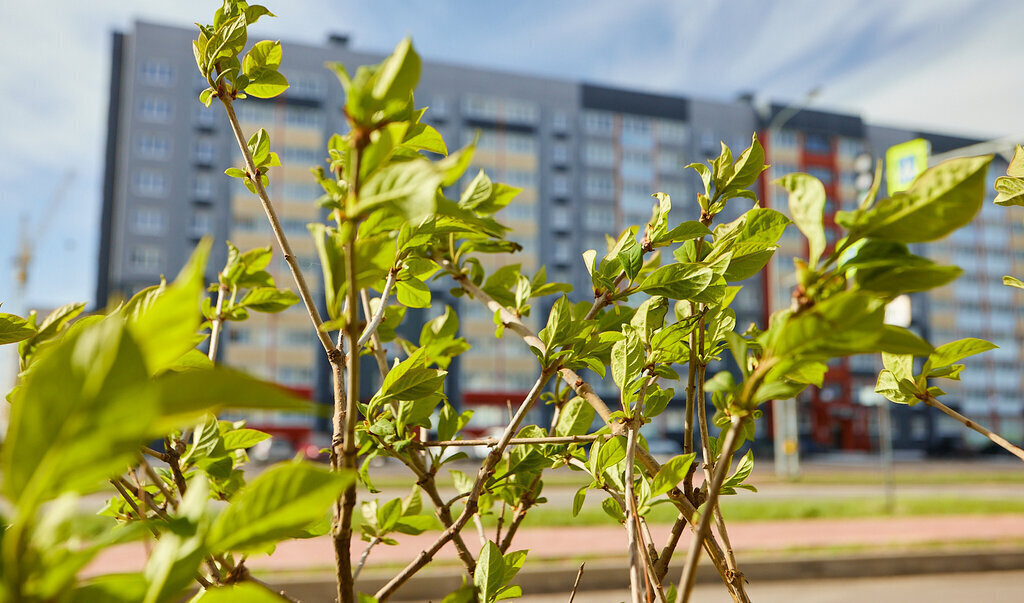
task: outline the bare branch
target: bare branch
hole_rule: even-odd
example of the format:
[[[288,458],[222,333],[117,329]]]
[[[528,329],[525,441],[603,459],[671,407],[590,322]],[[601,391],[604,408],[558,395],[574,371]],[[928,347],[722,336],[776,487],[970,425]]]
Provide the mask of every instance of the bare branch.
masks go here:
[[[957,412],[930,395],[927,395],[922,401],[927,405],[938,409],[961,423],[968,428],[973,430],[985,436],[990,440],[1022,460],[1024,460],[1024,450],[1014,445],[997,434],[980,425]]]
[[[383,291],[381,292],[380,303],[377,310],[373,315],[363,332],[358,341],[358,345],[361,346],[367,342],[372,334],[374,334],[384,318],[388,297],[392,288],[396,282],[397,271],[393,267],[388,273]],[[364,311],[369,315],[369,309],[367,306]]]
[[[374,595],[379,599],[387,599],[411,577],[430,561],[437,552],[463,528],[473,514],[477,513],[477,501],[487,480],[493,473],[495,467],[500,460],[509,440],[518,429],[527,412],[532,408],[553,372],[549,368],[544,368],[534,385],[520,406],[515,416],[506,428],[498,445],[491,450],[480,469],[473,487],[468,495],[464,509],[456,521],[442,533],[432,545],[420,553],[415,560],[408,565]]]
[[[576,593],[582,577],[585,565],[585,561],[580,566],[569,597],[568,603],[573,603]]]
[[[598,440],[607,440],[616,436],[609,434],[590,434],[592,435],[556,436],[546,436],[531,438],[511,438],[507,445],[540,445],[586,443]],[[480,439],[454,440],[416,442],[412,445],[425,448],[434,447],[484,446],[489,447],[496,446],[500,442],[500,438],[482,438]]]
[[[352,576],[352,580],[355,581],[364,566],[371,551],[381,540],[379,537],[373,537],[364,550],[357,565],[354,570]]]
[[[697,561],[700,555],[700,543],[708,537],[713,511],[717,505],[720,490],[726,474],[730,468],[733,451],[744,420],[737,416],[733,416],[731,424],[724,441],[720,459],[709,488],[705,512],[701,515],[693,536],[679,584],[679,588],[676,603],[687,603],[695,581]]]
[[[218,288],[218,293],[211,330],[208,356],[211,362],[215,362],[218,352],[220,337],[222,332],[223,320],[222,314],[225,295],[227,289],[224,284],[220,284]]]
[[[224,107],[236,141],[244,159],[247,174],[255,189],[284,258],[289,267],[299,293],[312,322],[317,336],[328,354],[337,349],[328,334],[321,329],[323,322],[312,296],[273,206],[265,189],[247,145],[247,140],[242,131],[233,107],[233,99],[227,94],[217,95]]]
[[[523,323],[521,319],[491,297],[478,287],[454,266],[450,261],[442,259],[438,263],[449,272],[462,288],[474,298],[485,304],[491,312],[498,312],[505,327],[519,335],[525,343],[539,351],[543,357],[546,352],[546,347],[532,330]],[[608,406],[576,372],[570,369],[562,368],[558,371],[562,378],[573,390],[576,394],[584,398],[595,410],[605,423],[610,425],[615,435],[624,435],[622,425],[612,421],[611,416],[612,412]]]

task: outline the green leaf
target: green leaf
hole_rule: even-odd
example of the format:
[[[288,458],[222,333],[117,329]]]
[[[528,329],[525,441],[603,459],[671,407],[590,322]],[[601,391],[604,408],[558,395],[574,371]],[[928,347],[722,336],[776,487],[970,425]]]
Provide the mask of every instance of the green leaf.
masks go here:
[[[411,277],[405,280],[397,281],[395,285],[396,295],[399,302],[407,307],[418,308],[429,308],[431,304],[431,294],[427,285],[422,281],[414,277]]]
[[[565,403],[560,412],[555,430],[555,435],[559,436],[582,435],[588,433],[595,416],[595,410],[585,399],[579,396],[575,396]]]
[[[735,191],[747,188],[753,184],[761,173],[768,168],[764,165],[765,157],[763,148],[754,133],[750,147],[743,151],[734,163],[732,176],[725,188],[730,191]]]
[[[602,473],[609,468],[617,464],[625,458],[626,454],[626,450],[625,437],[618,436],[603,442],[598,453],[596,465],[598,474]]]
[[[151,373],[156,373],[164,369],[196,346],[195,337],[202,319],[198,304],[204,290],[204,272],[212,241],[206,236],[194,250],[189,260],[171,285],[141,292],[130,300],[122,311],[127,320],[128,329],[141,348]]]
[[[505,565],[504,560],[499,548],[492,541],[487,541],[483,546],[480,552],[473,578],[473,582],[476,587],[480,601],[485,602],[493,601],[498,592],[504,584]]]
[[[579,512],[582,508],[585,501],[589,486],[582,486],[577,491],[574,496],[572,510],[572,516],[574,517],[578,516]]]
[[[363,184],[359,192],[359,203],[355,210],[357,214],[364,215],[382,206],[393,206],[409,220],[417,223],[436,211],[436,193],[442,179],[442,175],[437,166],[425,159],[389,164],[374,173],[368,181]]]
[[[270,145],[269,134],[265,129],[261,128],[250,137],[247,143],[248,148],[252,157],[254,163],[257,167],[261,167],[265,161],[269,160],[270,150]]]
[[[650,273],[642,283],[639,290],[652,295],[659,295],[678,300],[689,300],[704,290],[711,282],[713,275],[712,270],[705,265],[680,263],[663,266]]]
[[[908,329],[893,325],[884,325],[877,346],[880,351],[897,354],[912,354],[918,356],[932,354],[933,348],[928,342]]]
[[[413,400],[436,394],[444,382],[445,371],[426,368],[424,360],[424,350],[420,348],[405,360],[395,365],[384,379],[379,391],[373,398],[378,402],[393,400]]]
[[[669,491],[684,479],[695,457],[695,453],[675,456],[662,466],[654,478],[651,487],[651,497],[658,496]]]
[[[21,341],[30,337],[36,333],[36,329],[30,326],[25,319],[12,314],[0,313],[0,345]]]
[[[837,213],[837,220],[859,236],[900,241],[906,243],[924,242],[939,239],[970,222],[980,209],[985,195],[987,170],[992,159],[991,155],[948,160],[922,173],[907,190],[877,202],[874,207],[862,214],[851,215],[847,212]]]
[[[280,312],[298,303],[299,299],[297,295],[288,289],[279,289],[272,287],[257,287],[249,290],[236,305],[242,307],[246,307],[259,312],[274,313]]]
[[[148,375],[139,347],[126,331],[120,317],[115,315],[73,330],[56,344],[43,350],[25,373],[21,386],[13,392],[8,435],[0,454],[0,472],[7,498],[26,511],[36,504],[65,492],[86,492],[96,487],[108,477],[122,471],[135,455],[138,445],[154,433],[158,407],[151,392],[144,386]]]
[[[144,575],[137,573],[130,573],[107,574],[87,579],[72,591],[70,598],[71,603],[135,603],[144,599],[148,585]]]
[[[289,84],[285,76],[278,71],[269,69],[263,69],[258,71],[245,88],[244,91],[250,95],[259,98],[273,98],[283,93],[289,88]]]
[[[895,295],[906,293],[918,292],[940,287],[953,281],[963,273],[962,269],[956,266],[944,266],[931,264],[921,265],[895,266],[887,269],[858,269],[857,278],[859,289]]]
[[[874,391],[893,402],[910,405],[914,405],[920,401],[910,392],[906,391],[900,384],[900,380],[889,370],[883,369],[879,374],[877,382]]]
[[[223,445],[226,450],[230,450],[247,449],[262,441],[271,438],[270,434],[254,429],[236,429],[223,434]]]
[[[300,399],[290,392],[273,383],[264,382],[239,372],[220,367],[209,370],[194,370],[179,372],[169,372],[159,376],[153,382],[153,392],[163,416],[160,426],[169,431],[188,421],[196,420],[208,412],[214,412],[223,408],[241,408],[270,409],[311,412],[312,406],[308,401]]]
[[[338,319],[341,315],[345,278],[343,247],[337,232],[320,223],[311,223],[306,226],[311,235],[320,260],[323,275],[325,300],[328,316],[333,320]]]
[[[320,520],[344,489],[354,482],[355,476],[352,471],[338,472],[307,463],[285,463],[274,466],[253,480],[235,496],[231,504],[216,519],[210,529],[209,538],[210,549],[215,552],[242,551],[258,551],[266,546],[291,537],[304,528]]]
[[[808,240],[809,246],[809,254],[808,263],[811,267],[816,266],[826,246],[826,242],[823,224],[823,216],[826,200],[826,193],[823,185],[819,180],[806,174],[794,173],[775,181],[789,192],[789,210],[794,222]]]
[[[154,603],[172,598],[191,583],[202,560],[206,553],[204,542],[206,531],[206,506],[209,495],[208,483],[204,477],[198,476],[190,481],[189,488],[178,508],[174,523],[175,529],[164,532],[154,548],[146,565],[145,574],[149,585],[143,603]]]
[[[966,338],[944,344],[936,348],[933,353],[929,356],[929,360],[934,367],[940,367],[952,364],[964,358],[998,348],[995,344],[981,339],[973,338]]]
[[[553,305],[548,318],[548,323],[542,333],[542,340],[549,349],[564,344],[569,336],[572,325],[572,309],[568,298],[563,295]]]
[[[1004,206],[1024,206],[1024,179],[1005,176],[996,179],[994,187],[998,193],[993,203]]]
[[[372,92],[373,97],[379,100],[404,99],[411,95],[419,79],[421,66],[420,58],[412,46],[411,39],[407,37],[402,40],[380,66],[377,73]]]
[[[1024,282],[1016,278],[1009,276],[1004,276],[1002,281],[1005,286],[1016,287],[1014,288],[1024,289]]]
[[[640,373],[645,363],[645,353],[643,344],[636,330],[630,327],[624,327],[623,331],[625,338],[614,343],[611,350],[611,368],[613,379],[625,397],[627,391],[627,387]]]
[[[243,72],[251,76],[257,69],[268,68],[276,69],[280,66],[282,58],[282,51],[280,42],[264,40],[256,43],[244,58],[243,63]]]

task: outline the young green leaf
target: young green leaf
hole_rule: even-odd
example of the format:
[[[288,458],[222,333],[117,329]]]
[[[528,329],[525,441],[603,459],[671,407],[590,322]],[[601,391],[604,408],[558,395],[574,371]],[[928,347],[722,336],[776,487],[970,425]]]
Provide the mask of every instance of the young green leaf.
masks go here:
[[[322,517],[341,493],[356,478],[352,472],[336,472],[310,464],[300,463],[285,463],[273,467],[256,478],[234,497],[232,503],[216,519],[211,527],[208,542],[213,552],[254,551],[290,537]]]
[[[797,173],[787,175],[775,182],[789,191],[789,210],[794,222],[808,240],[809,246],[809,253],[808,264],[812,267],[816,266],[826,246],[825,234],[823,224],[823,215],[826,199],[826,193],[823,185],[819,180],[806,174]]]

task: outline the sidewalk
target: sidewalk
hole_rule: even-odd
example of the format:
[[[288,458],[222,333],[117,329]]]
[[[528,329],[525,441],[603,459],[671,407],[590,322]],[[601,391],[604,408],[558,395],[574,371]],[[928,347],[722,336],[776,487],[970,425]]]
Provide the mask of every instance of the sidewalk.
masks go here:
[[[995,516],[965,516],[800,520],[734,523],[729,528],[731,542],[742,563],[743,555],[775,558],[791,556],[794,550],[821,548],[836,550],[846,548],[887,549],[939,543],[977,547],[981,544],[1023,547],[1019,543],[1024,540],[1024,515],[999,515]],[[512,548],[530,550],[527,566],[540,560],[602,559],[625,557],[627,543],[625,530],[618,526],[522,528]],[[333,568],[333,549],[327,537],[288,541],[280,544],[271,556],[252,556],[246,565],[255,571],[290,572],[316,572]],[[369,557],[367,569],[403,565],[436,539],[438,532],[402,537],[398,546],[376,546]],[[130,544],[110,549],[101,554],[86,570],[87,575],[143,569],[146,557],[141,544]],[[459,563],[454,549],[449,543],[438,554],[436,559],[453,564]],[[650,526],[655,542],[662,543],[667,539],[670,525]],[[478,535],[471,525],[462,533],[471,549],[478,545]],[[691,534],[686,530],[676,552],[686,549]],[[355,537],[353,544],[354,555],[358,555],[365,545]]]

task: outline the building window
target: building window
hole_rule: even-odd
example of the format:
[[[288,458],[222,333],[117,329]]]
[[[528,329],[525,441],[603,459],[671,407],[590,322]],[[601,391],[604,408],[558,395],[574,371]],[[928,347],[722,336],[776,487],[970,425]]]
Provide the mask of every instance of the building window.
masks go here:
[[[611,144],[595,142],[587,142],[584,148],[584,164],[597,167],[613,167],[615,164],[615,150]]]
[[[213,183],[210,175],[205,173],[197,174],[193,182],[193,197],[198,200],[210,200],[213,195]]]
[[[565,175],[557,174],[552,179],[552,193],[556,196],[568,196],[570,192],[569,178]]]
[[[776,130],[771,133],[769,144],[780,149],[795,149],[797,146],[797,137],[795,132],[791,130]]]
[[[589,230],[601,232],[609,232],[614,229],[615,223],[615,213],[613,208],[600,206],[590,206],[584,214],[584,223]]]
[[[287,91],[288,95],[298,98],[321,99],[325,96],[326,90],[326,85],[323,77],[317,74],[303,72],[295,73],[294,72],[289,75],[289,87]]]
[[[821,181],[826,187],[832,184],[834,176],[831,169],[815,166],[809,166],[807,169],[807,173]]]
[[[805,136],[805,147],[806,151],[817,154],[830,154],[832,151],[832,146],[829,137],[825,135],[813,133],[807,133]]]
[[[193,116],[193,121],[196,126],[207,129],[215,127],[216,123],[216,114],[213,108],[207,108],[201,104],[195,105]],[[242,107],[247,105],[243,102]]]
[[[686,143],[689,137],[689,130],[687,126],[684,122],[675,120],[661,120],[656,123],[658,141],[662,143],[681,145]]]
[[[167,123],[171,121],[172,113],[172,104],[166,99],[154,97],[147,97],[142,100],[140,107],[141,120],[154,123]]]
[[[213,164],[216,154],[216,147],[213,139],[209,137],[201,137],[196,142],[194,149],[194,158],[196,162],[203,164]]]
[[[322,110],[302,107],[290,107],[285,110],[285,119],[286,125],[290,126],[317,129],[322,129],[324,125],[324,116]]]
[[[143,170],[135,173],[133,179],[133,186],[137,195],[149,197],[162,197],[166,196],[167,190],[167,182],[166,178],[162,173],[151,170]]]
[[[600,174],[588,174],[585,180],[585,191],[588,197],[607,198],[612,198],[614,194],[614,180],[610,175]]]
[[[164,234],[166,227],[166,220],[163,211],[155,208],[143,207],[139,207],[134,209],[131,215],[131,229],[133,233],[141,235],[160,235]]]
[[[614,119],[612,113],[604,111],[586,111],[583,115],[583,126],[586,133],[593,134],[611,134],[614,129]]]
[[[161,248],[153,246],[138,246],[132,249],[129,259],[129,264],[134,271],[141,272],[157,272],[161,270],[163,261]]]
[[[558,164],[566,164],[569,160],[568,146],[563,143],[555,143],[552,148],[552,161]]]
[[[140,157],[155,160],[165,160],[169,158],[171,154],[171,144],[169,139],[166,135],[155,133],[143,133],[136,138],[136,150]]]
[[[281,384],[291,386],[302,386],[309,385],[313,380],[313,373],[311,367],[293,366],[282,366],[278,368],[277,377],[277,381]]]
[[[556,133],[565,133],[568,129],[568,115],[562,111],[557,111],[552,114],[552,130]]]
[[[190,230],[192,236],[200,237],[213,232],[213,216],[211,211],[201,209],[194,212],[191,217]]]
[[[308,147],[285,146],[283,153],[283,158],[284,162],[289,163],[293,162],[307,164],[321,163],[323,154],[318,148]]]
[[[427,115],[438,118],[443,119],[448,117],[450,112],[448,100],[442,96],[434,96],[428,104],[429,107]]]
[[[174,70],[168,62],[161,60],[151,59],[143,62],[141,70],[141,79],[148,84],[167,87],[172,85],[174,80]]]
[[[865,151],[864,143],[860,140],[843,137],[839,139],[839,153],[846,157],[856,157]]]

